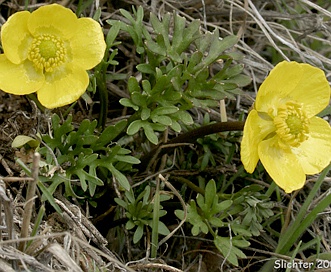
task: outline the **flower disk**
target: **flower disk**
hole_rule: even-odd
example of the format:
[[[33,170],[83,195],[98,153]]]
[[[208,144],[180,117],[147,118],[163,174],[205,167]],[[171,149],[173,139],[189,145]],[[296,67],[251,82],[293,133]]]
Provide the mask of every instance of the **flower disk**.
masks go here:
[[[27,11],[18,12],[12,15],[2,27],[1,32],[1,40],[4,54],[0,54],[0,89],[8,93],[19,95],[31,94],[36,91],[40,103],[47,108],[55,108],[69,104],[77,100],[85,91],[89,82],[88,70],[96,66],[103,58],[106,46],[101,26],[95,21],[90,18],[78,18],[71,10],[57,4],[43,6],[31,13]]]
[[[60,39],[55,36],[45,34],[35,38],[32,43],[28,53],[28,59],[33,62],[36,68],[43,70],[43,69],[47,72],[51,72],[57,67],[64,63],[66,52],[66,48],[65,50],[64,44]]]
[[[328,123],[315,115],[320,112],[329,104],[330,96],[330,87],[323,71],[307,64],[301,64],[294,62],[280,62],[272,71],[260,87],[253,109],[249,114],[245,124],[241,146],[241,159],[245,168],[249,173],[253,172],[259,160],[276,184],[288,193],[303,187],[305,183],[306,175],[316,174],[323,170],[331,161],[331,129]]]
[[[288,145],[293,147],[297,147],[303,142],[308,139],[309,130],[308,123],[309,125],[309,120],[306,115],[302,108],[302,106],[297,103],[293,102],[288,102],[278,109],[278,113],[274,120],[274,124],[276,128],[276,132],[280,139],[280,146],[286,147]]]

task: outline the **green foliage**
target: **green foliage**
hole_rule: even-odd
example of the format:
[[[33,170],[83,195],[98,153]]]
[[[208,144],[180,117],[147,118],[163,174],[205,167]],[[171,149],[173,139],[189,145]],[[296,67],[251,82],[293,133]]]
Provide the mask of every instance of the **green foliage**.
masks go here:
[[[125,10],[121,10],[122,15],[130,21],[130,25],[120,22],[121,29],[129,33],[136,47],[137,53],[141,55],[141,63],[135,67],[142,74],[142,80],[138,81],[135,76],[128,79],[128,89],[130,93],[130,98],[123,98],[119,101],[123,106],[130,107],[136,111],[135,120],[127,127],[127,133],[132,136],[142,128],[148,140],[154,144],[158,144],[158,138],[155,132],[164,130],[169,127],[175,131],[180,132],[183,124],[188,125],[193,124],[192,116],[186,111],[195,107],[208,107],[217,105],[218,101],[226,97],[233,98],[235,94],[240,93],[240,88],[250,83],[250,78],[242,74],[243,66],[239,64],[233,64],[233,60],[241,59],[237,52],[225,52],[237,43],[237,36],[227,36],[221,40],[217,29],[212,33],[201,34],[200,29],[200,20],[195,20],[188,24],[184,18],[178,15],[166,14],[161,21],[151,12],[150,21],[154,33],[149,33],[143,23],[143,9],[139,7],[133,16]],[[218,62],[218,72],[214,75],[209,74],[210,68]],[[118,24],[118,21],[107,20],[112,25]]]
[[[60,184],[64,183],[66,195],[78,197],[72,185],[72,179],[78,179],[80,183],[79,186],[84,192],[88,190],[90,196],[95,195],[96,187],[104,185],[104,181],[99,177],[99,173],[108,179],[108,175],[114,176],[124,190],[129,190],[130,186],[127,179],[121,171],[130,170],[131,165],[140,163],[138,159],[129,155],[130,151],[111,141],[126,127],[126,121],[120,121],[116,125],[107,127],[101,134],[96,132],[97,121],[83,120],[77,130],[72,123],[72,116],[69,115],[67,119],[61,124],[59,116],[55,114],[52,117],[53,136],[49,135],[42,135],[42,141],[45,145],[38,150],[44,159],[42,171],[43,175],[40,179],[44,182],[50,182],[48,189],[52,194]]]
[[[136,198],[132,189],[125,192],[125,198],[124,200],[117,198],[115,200],[117,204],[118,204],[126,210],[126,216],[128,220],[126,224],[126,229],[131,230],[135,229],[133,238],[133,242],[135,243],[139,242],[143,235],[146,226],[152,227],[153,223],[153,216],[154,204],[151,198],[151,193],[150,186],[147,186],[144,191],[139,194],[137,198]],[[167,235],[170,233],[164,222],[158,221],[158,233],[163,235]],[[158,213],[158,218],[163,216],[167,213],[162,208],[162,206],[159,206]],[[160,201],[168,200],[170,198],[165,195],[160,195]]]
[[[234,265],[238,266],[238,258],[246,258],[245,254],[240,248],[248,247],[251,244],[246,240],[252,236],[258,236],[262,228],[261,222],[273,215],[272,204],[268,198],[258,192],[263,189],[259,186],[252,185],[244,188],[238,192],[233,194],[229,194],[217,193],[216,184],[214,180],[210,180],[206,185],[204,195],[198,194],[196,200],[191,200],[188,205],[187,212],[187,220],[192,226],[191,233],[195,236],[199,235],[201,232],[205,234],[210,233],[214,236],[214,244],[227,260]],[[176,214],[181,220],[184,216],[184,212],[180,210],[176,210]],[[218,233],[224,233],[229,232],[228,237],[219,236]]]

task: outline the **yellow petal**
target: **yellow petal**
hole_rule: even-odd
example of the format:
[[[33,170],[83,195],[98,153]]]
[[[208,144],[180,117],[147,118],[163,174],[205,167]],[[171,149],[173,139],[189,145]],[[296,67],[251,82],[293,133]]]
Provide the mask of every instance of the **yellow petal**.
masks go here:
[[[77,26],[77,18],[75,14],[69,9],[57,4],[53,4],[49,5],[43,6],[32,12],[32,13],[28,21],[28,27],[33,36],[44,34],[61,35],[62,38],[67,39],[71,38],[74,33]],[[81,34],[84,35],[84,33]]]
[[[276,130],[275,129],[272,120],[268,120],[268,118],[261,118],[256,110],[252,110],[249,114],[245,123],[243,134],[243,137],[241,143],[241,160],[247,172],[252,173],[256,166],[259,159],[258,152],[258,144],[269,134]]]
[[[300,189],[304,186],[306,178],[305,174],[300,164],[295,156],[290,149],[281,149],[278,144],[277,136],[269,139],[261,142],[258,148],[258,152],[261,162],[265,168],[268,173],[277,185],[283,189],[287,193],[291,193],[292,191]]]
[[[89,82],[89,78],[87,73],[85,70],[70,66],[67,66],[46,75],[46,81],[44,85],[37,91],[38,99],[43,106],[50,109],[63,106],[72,103],[78,99],[85,91],[87,87]]]
[[[310,175],[319,173],[327,166],[331,163],[331,129],[329,124],[324,120],[318,117],[314,117],[310,119],[309,132],[309,138],[304,142],[297,148],[292,151],[297,155],[297,159],[298,159],[305,173]]]
[[[34,67],[30,61],[26,61],[21,64],[14,64],[8,60],[4,54],[0,54],[0,88],[5,92],[17,95],[23,95],[32,93],[39,89],[43,85],[44,81],[44,76],[41,71],[36,71]]]
[[[102,29],[100,25],[94,20],[90,18],[80,18],[78,21],[78,26],[76,30],[76,34],[70,40],[70,45],[73,56],[73,61],[74,65],[78,65],[82,68],[88,70],[92,68],[97,65],[101,61],[103,57],[105,52],[106,46]]]
[[[293,62],[289,62],[283,61],[276,66],[262,84],[258,92],[255,104],[257,110],[267,112],[269,108],[277,108],[279,104],[283,104],[287,100],[291,99],[304,104],[304,109],[308,117],[312,117],[324,109],[328,105],[330,98],[330,87],[323,71],[308,64]]]
[[[27,57],[27,53],[29,44],[32,40],[32,37],[29,32],[27,27],[27,23],[28,19],[31,14],[27,11],[21,11],[23,12],[18,12],[9,17],[6,23],[2,26],[1,31],[1,39],[4,52],[7,58],[13,63],[18,64],[24,61]]]

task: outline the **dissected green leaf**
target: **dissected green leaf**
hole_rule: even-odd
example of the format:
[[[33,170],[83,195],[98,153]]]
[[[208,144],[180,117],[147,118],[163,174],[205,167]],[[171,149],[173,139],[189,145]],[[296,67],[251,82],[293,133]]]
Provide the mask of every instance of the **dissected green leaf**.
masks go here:
[[[232,240],[228,237],[215,236],[214,243],[217,248],[222,254],[226,259],[228,261],[232,264],[236,266],[238,266],[238,258],[246,258],[246,255],[238,248],[234,245],[234,240]]]

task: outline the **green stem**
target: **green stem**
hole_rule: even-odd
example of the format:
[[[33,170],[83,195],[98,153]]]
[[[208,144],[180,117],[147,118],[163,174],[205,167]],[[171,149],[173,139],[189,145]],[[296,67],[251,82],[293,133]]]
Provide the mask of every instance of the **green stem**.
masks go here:
[[[34,93],[30,94],[28,94],[27,97],[35,103],[41,112],[45,112],[46,108],[41,104]]]
[[[100,67],[102,68],[98,71],[96,71],[97,88],[98,88],[100,99],[100,111],[99,115],[98,126],[104,128],[106,123],[108,110],[108,92],[106,84],[105,74],[104,67]],[[102,62],[100,65],[104,66],[103,65]]]
[[[155,258],[157,257],[158,241],[159,218],[160,204],[160,194],[159,190],[160,182],[159,178],[157,178],[156,183],[156,189],[154,197],[153,217],[152,226],[152,230],[151,249],[151,258]]]

